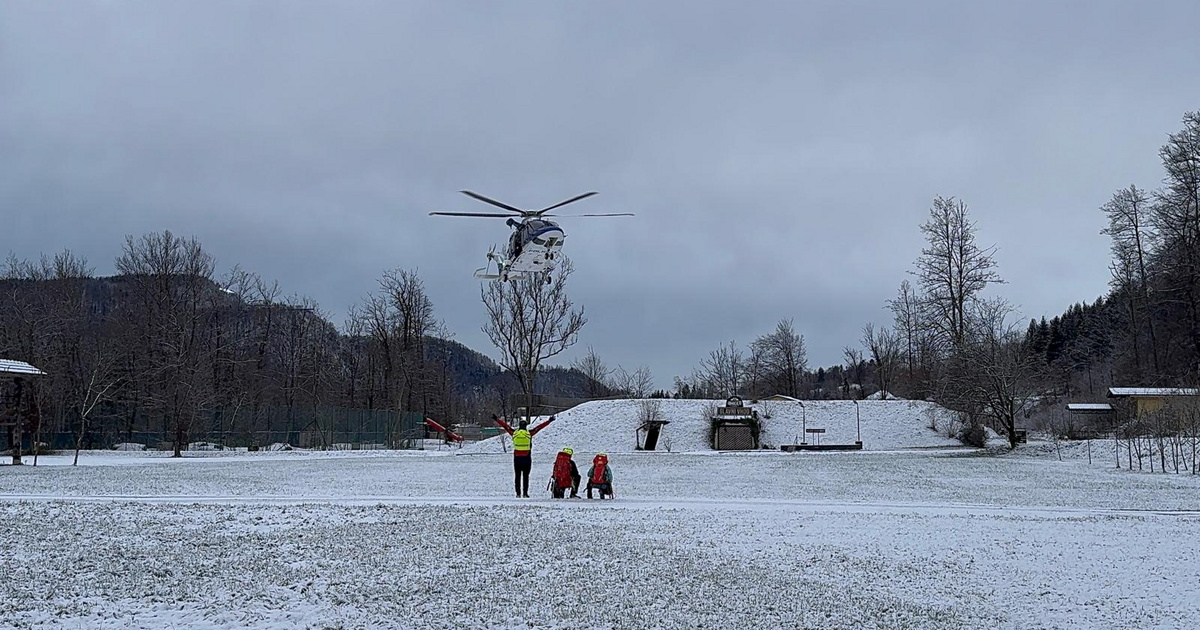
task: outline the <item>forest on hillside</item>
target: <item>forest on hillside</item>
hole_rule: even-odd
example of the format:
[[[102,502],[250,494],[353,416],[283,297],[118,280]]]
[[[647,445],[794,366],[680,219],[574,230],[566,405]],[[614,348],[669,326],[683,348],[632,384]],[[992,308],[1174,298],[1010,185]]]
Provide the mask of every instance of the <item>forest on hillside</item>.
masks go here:
[[[48,375],[30,380],[17,406],[11,386],[5,389],[7,415],[19,414],[26,437],[60,446],[69,437],[104,446],[123,441],[168,443],[177,451],[200,439],[245,446],[280,442],[324,446],[341,441],[393,445],[426,435],[420,420],[428,416],[446,424],[485,422],[492,412],[508,410],[519,387],[514,378],[488,357],[456,342],[441,323],[417,272],[400,269],[382,273],[376,290],[354,305],[339,328],[312,298],[285,294],[279,285],[238,267],[218,275],[216,262],[198,241],[163,232],[128,238],[115,262],[118,275],[96,278],[90,263],[68,251],[34,260],[9,259],[0,271],[0,357],[29,361]],[[576,371],[547,366],[541,383],[547,393],[578,398],[596,389]]]
[[[1026,321],[1002,294],[1004,281],[994,256],[997,247],[982,245],[966,202],[952,197],[935,197],[927,221],[919,227],[926,241],[907,278],[887,304],[894,317],[890,324],[867,323],[858,342],[845,345],[843,364],[809,368],[803,338],[790,318],[743,348],[733,341],[720,345],[701,360],[692,374],[676,379],[676,395],[702,397],[784,394],[801,398],[860,398],[882,390],[905,398],[933,400],[960,412],[968,419],[964,428],[977,442],[985,425],[1011,436],[1032,410],[1065,402],[1102,399],[1110,386],[1200,386],[1200,129],[1200,112],[1188,112],[1158,152],[1164,178],[1151,190],[1134,184],[1116,191],[1097,210],[1096,229],[1111,237],[1110,287],[1094,302],[1069,305],[1062,315]],[[1171,422],[1196,422],[1179,417]]]
[[[921,230],[926,242],[894,297],[887,301],[893,321],[863,325],[861,338],[845,345],[842,365],[810,367],[803,334],[793,318],[782,319],[746,346],[725,342],[704,356],[689,375],[675,377],[672,391],[657,390],[650,369],[611,366],[592,347],[568,369],[543,363],[574,344],[586,319],[565,295],[568,262],[551,283],[492,283],[480,292],[489,320],[484,329],[501,354],[499,362],[456,343],[439,320],[418,273],[398,268],[381,274],[377,290],[357,302],[339,327],[308,297],[285,295],[281,287],[237,266],[218,276],[216,262],[198,241],[163,232],[127,238],[115,262],[117,276],[96,279],[89,263],[68,251],[29,262],[11,257],[0,271],[0,356],[30,361],[47,372],[20,401],[21,426],[30,432],[115,440],[153,434],[179,451],[198,435],[218,435],[241,444],[295,441],[298,432],[325,446],[340,439],[393,445],[427,416],[452,424],[484,421],[493,411],[511,413],[518,398],[541,394],[580,398],[611,396],[701,398],[781,394],[798,398],[862,398],[877,392],[937,402],[962,413],[964,439],[978,443],[986,425],[1014,439],[1020,418],[1039,405],[1101,398],[1110,385],[1197,386],[1200,357],[1200,112],[1189,112],[1158,152],[1164,178],[1151,190],[1134,184],[1116,191],[1097,209],[1097,228],[1111,237],[1110,285],[1107,294],[1049,319],[1025,320],[1002,294],[1004,283],[993,246],[983,245],[964,199],[936,196]]]

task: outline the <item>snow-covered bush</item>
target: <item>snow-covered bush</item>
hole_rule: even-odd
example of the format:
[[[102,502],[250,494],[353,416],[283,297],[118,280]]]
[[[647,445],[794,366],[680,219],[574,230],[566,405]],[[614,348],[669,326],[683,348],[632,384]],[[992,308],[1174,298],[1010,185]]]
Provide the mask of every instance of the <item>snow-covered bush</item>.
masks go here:
[[[144,451],[146,448],[145,444],[124,442],[116,444],[111,449],[118,451]]]

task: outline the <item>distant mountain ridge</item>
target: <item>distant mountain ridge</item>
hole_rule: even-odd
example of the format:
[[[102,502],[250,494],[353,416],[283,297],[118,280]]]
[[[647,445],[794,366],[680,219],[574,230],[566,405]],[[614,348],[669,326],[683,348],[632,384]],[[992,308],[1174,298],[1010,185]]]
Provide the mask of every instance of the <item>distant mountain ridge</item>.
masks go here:
[[[486,391],[497,390],[507,392],[520,391],[514,376],[504,370],[490,357],[454,340],[428,336],[426,349],[427,357],[446,359],[456,395],[466,396],[473,391]],[[552,396],[568,398],[587,398],[591,379],[577,370],[558,366],[551,366],[538,375],[537,393]]]
[[[446,361],[455,396],[466,396],[496,392],[512,393],[520,390],[515,378],[505,371],[490,357],[457,341],[430,336],[426,338],[426,358]],[[130,294],[133,277],[120,275],[69,280],[83,283],[84,296],[94,317],[103,318],[110,316]],[[552,396],[581,399],[589,389],[589,378],[577,370],[552,365],[539,375],[537,393]],[[15,292],[34,291],[37,287],[69,282],[64,280],[0,279],[0,294],[8,295]],[[225,305],[244,303],[238,296],[225,290],[217,283],[209,280],[204,290],[206,300]],[[319,320],[324,328],[344,339],[350,338],[318,313],[305,311],[300,316]]]

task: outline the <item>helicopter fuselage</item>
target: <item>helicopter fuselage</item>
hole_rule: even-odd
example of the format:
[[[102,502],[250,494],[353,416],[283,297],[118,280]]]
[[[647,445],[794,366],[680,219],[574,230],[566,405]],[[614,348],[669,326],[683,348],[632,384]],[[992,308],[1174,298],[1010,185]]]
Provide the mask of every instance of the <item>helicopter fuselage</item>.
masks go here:
[[[562,229],[547,217],[555,216],[598,217],[634,216],[630,213],[580,214],[574,215],[547,214],[554,210],[597,194],[593,191],[579,195],[539,210],[525,210],[464,189],[463,194],[513,214],[473,212],[431,212],[430,215],[484,218],[503,218],[513,231],[503,254],[497,254],[495,246],[487,255],[488,266],[476,270],[475,277],[481,279],[507,281],[513,277],[540,275],[547,284],[552,281],[551,273],[556,265],[555,260],[562,247],[565,235]],[[490,268],[493,262],[497,268],[494,274]]]
[[[529,219],[522,221],[510,220],[510,226],[515,228],[508,244],[505,260],[500,261],[503,275],[514,276],[539,273],[548,273],[554,268],[557,255],[561,250],[565,236],[563,230],[554,222],[544,219]]]

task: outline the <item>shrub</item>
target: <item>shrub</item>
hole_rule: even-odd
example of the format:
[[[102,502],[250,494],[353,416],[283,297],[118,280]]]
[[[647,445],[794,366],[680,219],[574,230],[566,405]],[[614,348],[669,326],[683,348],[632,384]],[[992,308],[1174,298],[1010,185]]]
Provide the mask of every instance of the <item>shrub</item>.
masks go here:
[[[959,432],[958,439],[965,445],[981,448],[986,447],[987,437],[987,433],[984,427],[976,424],[965,427]]]

